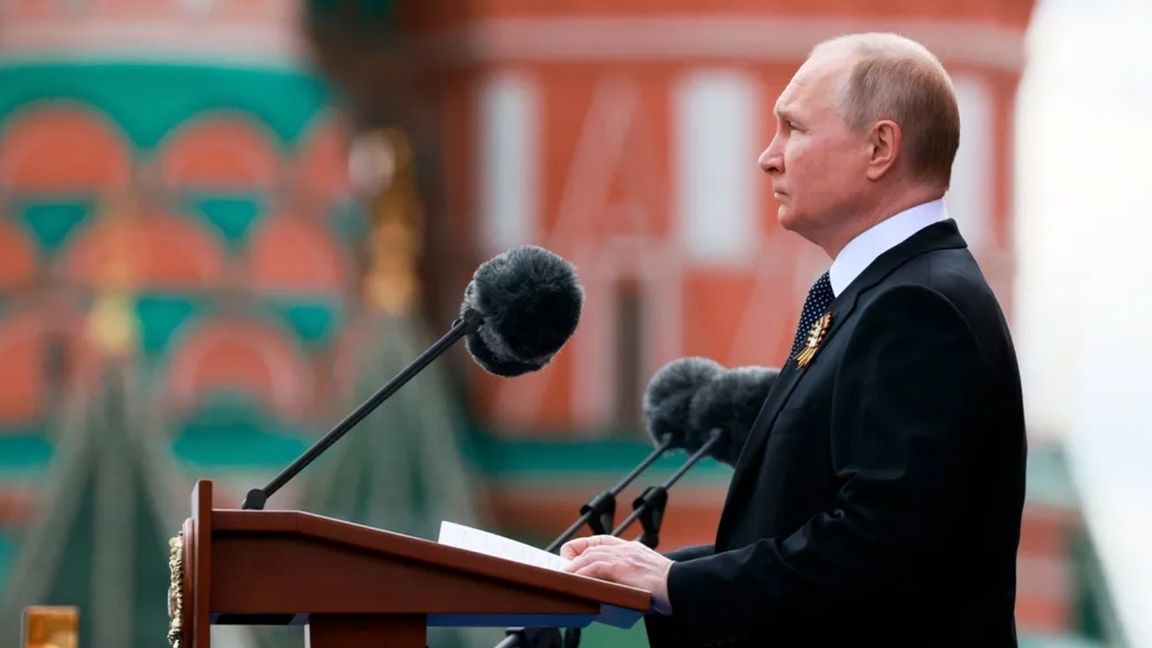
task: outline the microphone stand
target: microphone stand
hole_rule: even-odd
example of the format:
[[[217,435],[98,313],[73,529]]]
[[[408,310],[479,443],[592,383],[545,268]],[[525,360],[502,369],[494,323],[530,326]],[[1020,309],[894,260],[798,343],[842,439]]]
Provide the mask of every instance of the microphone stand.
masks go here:
[[[668,450],[672,442],[672,435],[664,434],[656,448],[630,472],[611,488],[593,496],[580,509],[580,517],[545,548],[547,552],[554,553],[586,524],[590,527],[594,534],[600,535],[607,534],[612,525],[616,507],[616,497],[654,462]],[[522,628],[506,628],[506,637],[495,648],[512,648],[523,645],[527,633],[535,633],[535,629],[528,629]],[[552,628],[543,628],[544,632]]]
[[[476,330],[483,321],[483,315],[478,311],[468,308],[452,325],[449,331],[409,365],[315,443],[305,452],[271,480],[264,488],[250,489],[242,505],[243,510],[263,510],[267,499],[307,466],[416,375],[458,341]]]
[[[611,531],[611,535],[618,537],[639,518],[644,531],[637,540],[654,550],[659,542],[659,535],[668,498],[668,490],[718,443],[722,435],[722,429],[713,429],[708,440],[672,475],[658,486],[646,488],[633,502],[633,512]],[[551,552],[570,539],[585,522],[592,526],[589,516],[593,508],[593,503],[608,499],[615,506],[614,497],[666,450],[671,440],[670,435],[666,435],[655,451],[612,490],[593,497],[581,508],[582,517],[546,549]],[[515,648],[523,645],[527,630],[523,628],[507,628],[508,636],[494,648]],[[580,644],[581,628],[565,628],[562,648],[576,648]],[[541,628],[540,632],[549,632],[553,628]],[[552,645],[560,648],[553,640]]]
[[[705,456],[709,454],[714,446],[718,443],[722,435],[722,429],[716,428],[711,431],[709,439],[694,453],[685,462],[675,473],[658,486],[648,487],[633,502],[633,512],[627,517],[612,531],[612,535],[618,537],[639,518],[643,531],[636,540],[654,550],[659,543],[659,535],[668,498],[668,491],[682,476]]]
[[[616,496],[631,484],[636,478],[669,449],[672,439],[670,433],[662,436],[659,445],[637,466],[610,489],[593,496],[581,507],[579,518],[550,544],[544,550],[552,553],[575,535],[584,524],[588,524],[594,534],[600,535],[608,533],[611,527],[616,505]]]

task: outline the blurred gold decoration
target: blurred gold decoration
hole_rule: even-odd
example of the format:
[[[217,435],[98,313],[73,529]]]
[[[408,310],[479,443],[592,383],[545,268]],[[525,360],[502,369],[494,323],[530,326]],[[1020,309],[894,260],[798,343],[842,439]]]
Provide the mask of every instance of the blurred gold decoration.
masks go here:
[[[170,624],[167,636],[169,644],[174,648],[180,648],[183,634],[184,606],[183,596],[184,592],[183,535],[182,533],[169,539],[169,557],[168,564],[170,571],[170,583],[168,591],[168,611],[170,619]]]
[[[90,339],[109,356],[120,357],[126,356],[135,348],[138,336],[138,323],[133,310],[136,273],[130,262],[133,257],[128,227],[117,226],[137,218],[134,200],[130,194],[124,193],[106,200],[100,217],[106,221],[98,225],[106,228],[108,235],[100,240],[99,267],[96,271],[94,302],[88,320],[87,332]]]
[[[24,648],[77,648],[78,622],[78,611],[75,607],[53,606],[29,606],[24,609]]]
[[[416,267],[422,250],[422,208],[419,200],[414,155],[408,137],[398,129],[383,129],[361,134],[354,143],[350,161],[350,174],[358,186],[369,195],[371,214],[371,256],[365,283],[365,300],[375,308],[392,315],[410,313],[420,296],[421,288]]]
[[[99,291],[88,318],[88,337],[109,356],[120,357],[128,355],[135,346],[137,325],[136,319],[132,309],[132,296],[125,291]]]

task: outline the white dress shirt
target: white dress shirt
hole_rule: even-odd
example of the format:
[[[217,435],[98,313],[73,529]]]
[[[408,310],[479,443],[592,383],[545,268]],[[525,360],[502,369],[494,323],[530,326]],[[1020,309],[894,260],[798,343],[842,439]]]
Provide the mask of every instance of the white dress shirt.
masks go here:
[[[882,254],[903,242],[919,231],[933,224],[949,218],[943,199],[938,199],[909,208],[886,219],[860,234],[849,242],[836,257],[829,270],[829,279],[834,295],[838,296],[870,265]]]

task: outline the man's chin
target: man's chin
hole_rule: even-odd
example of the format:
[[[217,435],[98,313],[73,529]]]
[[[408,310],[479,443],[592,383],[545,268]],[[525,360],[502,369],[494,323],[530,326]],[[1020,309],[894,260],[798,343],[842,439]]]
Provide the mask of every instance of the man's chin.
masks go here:
[[[796,220],[792,211],[785,205],[781,205],[778,207],[777,218],[779,223],[782,228],[788,231],[795,232]]]

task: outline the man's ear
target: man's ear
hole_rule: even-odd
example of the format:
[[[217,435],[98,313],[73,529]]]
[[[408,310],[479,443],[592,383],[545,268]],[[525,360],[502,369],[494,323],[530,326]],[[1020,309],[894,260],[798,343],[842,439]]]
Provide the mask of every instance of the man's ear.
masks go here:
[[[885,119],[875,123],[870,130],[868,144],[869,156],[867,172],[867,177],[871,180],[878,180],[885,175],[894,167],[901,149],[902,132],[900,126],[894,121]]]

